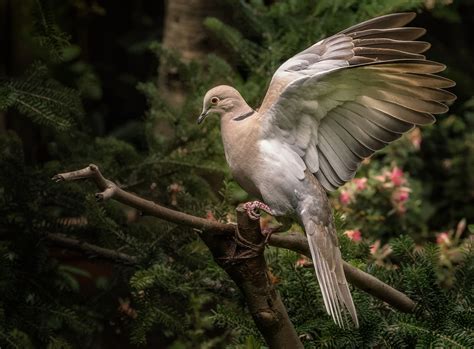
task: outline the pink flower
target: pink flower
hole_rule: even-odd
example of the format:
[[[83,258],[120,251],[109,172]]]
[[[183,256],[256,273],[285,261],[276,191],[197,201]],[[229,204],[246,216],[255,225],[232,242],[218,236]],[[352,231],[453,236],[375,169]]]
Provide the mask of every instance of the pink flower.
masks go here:
[[[169,193],[170,191],[171,205],[176,206],[177,206],[178,202],[177,203],[178,194],[183,191],[184,188],[179,184],[177,183],[173,183],[169,185],[168,189]]]
[[[403,203],[399,203],[396,207],[396,210],[399,215],[403,215],[405,214],[407,210],[404,204]]]
[[[375,243],[370,246],[370,251],[371,255],[375,255],[379,249],[380,248],[381,242],[380,240],[376,240]]]
[[[367,178],[365,177],[361,177],[363,178],[355,178],[354,177],[353,182],[356,186],[356,190],[361,191],[365,190],[367,187]]]
[[[445,245],[450,243],[450,240],[449,235],[447,232],[444,232],[437,234],[436,239],[436,243],[439,245]]]
[[[217,220],[212,211],[208,210],[206,212],[206,219],[212,221],[217,221]]]
[[[348,191],[344,190],[340,192],[339,201],[340,201],[342,205],[347,205],[352,201],[352,197],[350,193]]]
[[[393,200],[397,203],[401,203],[406,202],[409,198],[410,188],[406,187],[400,187],[395,190],[392,195]]]
[[[361,234],[360,230],[348,230],[343,233],[351,240],[357,242],[362,240]]]
[[[300,256],[300,258],[296,261],[295,266],[298,267],[303,267],[307,265],[309,264],[307,263],[310,263],[308,259],[304,256]]]
[[[421,145],[422,139],[422,137],[420,129],[417,127],[413,129],[413,131],[408,134],[408,137],[413,146],[416,150],[419,150]]]
[[[392,204],[394,207],[397,213],[401,215],[405,214],[407,210],[404,204],[408,201],[411,189],[407,187],[398,187],[393,191],[391,199]]]
[[[399,167],[395,166],[389,174],[389,177],[391,181],[395,186],[399,186],[403,184],[405,181],[404,174],[402,170]]]

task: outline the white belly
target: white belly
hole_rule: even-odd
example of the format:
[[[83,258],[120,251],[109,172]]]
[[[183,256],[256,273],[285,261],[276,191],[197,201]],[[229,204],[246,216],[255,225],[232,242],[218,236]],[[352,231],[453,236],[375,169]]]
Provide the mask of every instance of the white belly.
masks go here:
[[[280,214],[285,214],[292,213],[295,209],[297,204],[296,191],[301,190],[305,174],[304,173],[306,167],[302,159],[287,145],[277,140],[259,140],[258,145],[261,161],[255,174],[253,179],[257,186],[265,203]]]

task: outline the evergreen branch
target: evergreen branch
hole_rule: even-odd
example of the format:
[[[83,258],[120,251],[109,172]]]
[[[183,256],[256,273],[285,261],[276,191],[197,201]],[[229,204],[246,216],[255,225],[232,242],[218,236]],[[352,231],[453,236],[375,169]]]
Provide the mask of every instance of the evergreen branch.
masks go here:
[[[16,102],[23,106],[26,110],[30,110],[31,111],[35,114],[41,116],[44,120],[48,120],[52,124],[56,123],[59,128],[62,129],[66,129],[70,127],[72,125],[66,120],[61,120],[55,119],[50,115],[47,114],[49,113],[45,113],[40,110],[32,105],[25,102],[17,98]]]
[[[34,63],[28,70],[23,77],[15,78],[0,78],[0,110],[12,107],[16,108],[19,112],[32,119],[34,122],[52,127],[58,130],[65,130],[69,128],[73,125],[75,119],[83,116],[83,109],[79,93],[76,90],[69,88],[50,78],[46,67],[40,63]]]
[[[45,95],[42,95],[25,91],[20,90],[10,86],[11,91],[15,92],[17,94],[24,95],[37,98],[41,100],[43,100],[52,104],[56,104],[64,108],[69,109],[71,108],[69,104],[63,102],[57,99],[54,99]],[[58,92],[55,90],[49,89],[50,92]],[[43,87],[43,91],[48,91],[48,89]]]
[[[233,50],[242,61],[249,67],[256,67],[259,63],[258,57],[262,55],[262,49],[253,42],[244,38],[240,32],[234,28],[227,25],[218,19],[210,17],[204,21],[204,25],[223,41],[228,46],[229,50]]]
[[[46,48],[52,60],[58,62],[63,62],[63,53],[64,49],[70,46],[70,36],[59,28],[55,21],[54,14],[52,10],[52,5],[50,1],[40,0],[36,0],[35,15],[35,19],[34,26],[36,30],[35,37],[40,45]]]
[[[448,337],[447,336],[440,333],[435,332],[420,326],[419,326],[405,322],[400,322],[399,326],[404,327],[410,330],[413,330],[414,333],[421,332],[422,332],[428,335],[432,335],[438,338],[445,343],[450,348],[454,348],[467,349],[467,346],[465,346],[457,342],[453,339]]]
[[[12,347],[12,348],[16,348],[20,349],[21,347],[12,341],[8,335],[1,330],[0,331],[0,337],[4,338]]]
[[[104,248],[82,241],[68,237],[62,234],[48,233],[43,236],[48,242],[81,252],[87,255],[96,256],[107,260],[111,260],[117,262],[128,265],[132,265],[137,264],[138,260],[137,257],[128,255],[124,253]]]
[[[92,164],[85,168],[77,171],[63,173],[55,175],[52,179],[57,182],[64,181],[71,181],[79,179],[89,178],[93,180],[97,186],[102,192],[96,194],[97,200],[104,200],[112,198],[120,202],[135,208],[143,213],[172,222],[176,224],[188,226],[196,229],[200,232],[229,235],[236,233],[236,226],[232,224],[225,224],[209,220],[166,208],[151,201],[139,197],[133,194],[127,192],[118,187],[115,183],[103,177],[99,169],[96,165]],[[346,262],[343,262],[343,267],[348,281],[360,289],[389,304],[400,311],[409,313],[413,311],[416,303],[404,294],[371,275],[353,266]],[[274,234],[269,238],[269,244],[276,247],[285,248],[305,255],[311,258],[307,241],[303,236],[296,234],[289,234],[285,236],[278,236]]]

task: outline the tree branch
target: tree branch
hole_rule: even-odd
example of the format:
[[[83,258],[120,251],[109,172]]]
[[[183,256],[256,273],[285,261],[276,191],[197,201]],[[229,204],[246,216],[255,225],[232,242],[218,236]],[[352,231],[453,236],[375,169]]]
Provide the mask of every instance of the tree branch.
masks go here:
[[[57,245],[65,247],[69,249],[75,250],[88,255],[109,260],[123,264],[130,265],[135,265],[138,261],[137,257],[116,251],[104,248],[60,234],[48,233],[43,236],[47,241]]]
[[[237,209],[237,229],[233,245],[223,245],[215,247],[215,241],[209,241],[209,236],[203,235],[203,240],[210,248],[215,260],[228,274],[240,289],[246,300],[249,310],[256,325],[270,348],[304,348],[287,313],[286,309],[274,284],[270,280],[269,273],[263,252],[265,245],[265,237],[261,234],[259,221],[250,219],[245,210],[240,205]],[[222,246],[229,247],[222,250]]]
[[[344,261],[343,262],[343,267],[347,280],[356,287],[389,304],[393,307],[400,311],[407,313],[413,312],[416,304],[408,296],[401,292],[384,283],[370,274],[366,273]],[[297,252],[311,258],[311,255],[307,239],[300,234],[292,233],[285,235],[272,235],[269,242],[271,246],[286,248]]]
[[[92,164],[85,168],[77,171],[58,174],[51,178],[57,182],[64,181],[71,181],[80,179],[89,178],[93,180],[97,186],[102,192],[96,193],[96,198],[100,201],[112,198],[127,205],[135,208],[145,214],[159,218],[181,225],[189,226],[202,231],[225,234],[232,234],[235,230],[235,226],[212,221],[177,211],[158,205],[151,201],[139,197],[123,190],[113,182],[104,178],[102,174],[96,165]]]
[[[213,250],[213,242],[209,235],[219,234],[233,236],[236,231],[236,226],[232,224],[225,224],[209,220],[166,208],[148,200],[143,199],[133,194],[127,192],[118,187],[115,183],[103,177],[100,171],[96,165],[91,164],[86,168],[76,171],[58,174],[52,178],[56,181],[71,181],[79,179],[88,178],[92,179],[102,192],[96,194],[97,200],[105,200],[111,198],[135,208],[144,213],[159,218],[178,224],[192,227],[204,233],[203,239],[208,241],[208,246]],[[386,302],[395,308],[403,312],[412,312],[416,303],[407,296],[369,274],[362,271],[344,262],[344,270],[348,281],[360,289]],[[311,258],[308,245],[306,240],[303,236],[298,234],[279,235],[273,234],[269,240],[269,244],[276,247],[286,248],[307,256]]]

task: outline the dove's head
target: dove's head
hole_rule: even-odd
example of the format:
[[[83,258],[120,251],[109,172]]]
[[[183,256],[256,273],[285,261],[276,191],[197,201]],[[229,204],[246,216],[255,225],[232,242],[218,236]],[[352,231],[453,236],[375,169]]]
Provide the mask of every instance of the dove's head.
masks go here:
[[[198,119],[198,125],[210,114],[215,113],[221,116],[227,115],[232,115],[251,110],[251,109],[237,90],[230,86],[225,85],[221,85],[213,88],[207,92],[204,98],[202,112]]]

